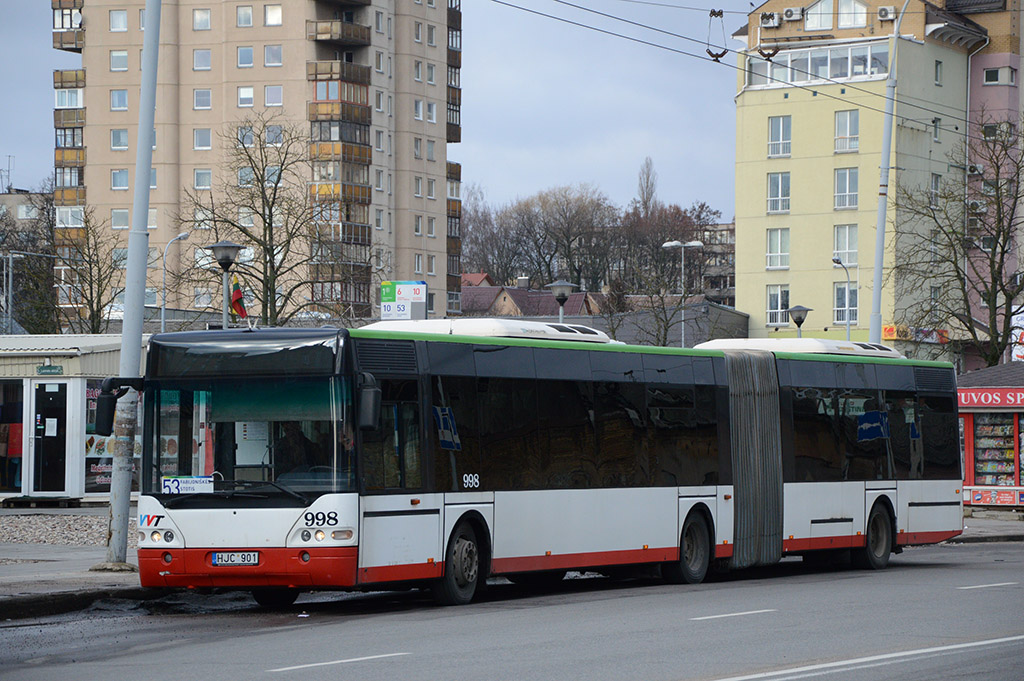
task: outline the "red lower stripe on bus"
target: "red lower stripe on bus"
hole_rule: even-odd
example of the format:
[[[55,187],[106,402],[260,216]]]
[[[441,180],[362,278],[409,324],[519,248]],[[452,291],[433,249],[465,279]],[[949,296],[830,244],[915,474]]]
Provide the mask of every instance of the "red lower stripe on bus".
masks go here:
[[[953,538],[962,534],[962,530],[948,530],[944,531],[898,533],[896,539],[898,545],[905,545],[928,544],[936,543]]]
[[[356,585],[357,547],[305,548],[262,548],[254,550],[259,553],[259,564],[254,566],[215,566],[212,562],[213,549],[139,549],[138,556],[141,586],[148,587],[341,587]],[[303,560],[303,554],[308,554],[309,560]],[[165,556],[170,556],[170,561],[165,560]]]
[[[866,544],[863,535],[855,536],[846,535],[844,536],[822,537],[783,540],[783,552],[788,553],[815,550],[840,549],[861,547]]]
[[[646,549],[579,553],[538,556],[526,556],[507,558],[493,558],[492,569],[494,573],[511,573],[544,570],[577,569],[581,568],[670,561],[678,560],[679,550],[675,547],[668,548],[650,548]]]
[[[361,584],[400,581],[411,581],[440,578],[443,574],[443,562],[396,565],[359,568],[358,573],[358,579]]]

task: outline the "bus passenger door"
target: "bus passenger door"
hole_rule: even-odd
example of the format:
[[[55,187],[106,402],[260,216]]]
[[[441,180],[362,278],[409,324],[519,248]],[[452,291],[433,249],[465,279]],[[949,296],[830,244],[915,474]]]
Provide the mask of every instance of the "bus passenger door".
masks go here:
[[[358,566],[358,582],[363,583],[426,579],[440,577],[444,558],[440,532],[442,521],[443,496],[439,494],[424,494],[422,420],[415,381],[386,381],[382,382],[382,410],[379,429],[362,433],[361,460],[361,513]]]

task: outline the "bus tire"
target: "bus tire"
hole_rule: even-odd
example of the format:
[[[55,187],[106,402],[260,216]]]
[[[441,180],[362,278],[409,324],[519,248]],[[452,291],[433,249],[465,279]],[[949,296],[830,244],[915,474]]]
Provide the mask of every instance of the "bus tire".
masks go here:
[[[434,598],[440,605],[463,605],[471,602],[476,592],[481,569],[480,551],[475,532],[468,522],[461,520],[452,533],[446,551],[443,577],[434,582],[432,587]]]
[[[865,532],[865,546],[854,550],[851,555],[854,566],[863,569],[880,570],[886,568],[889,562],[892,545],[892,521],[889,513],[884,504],[875,503],[869,514]]]
[[[284,588],[267,588],[265,589],[253,589],[252,594],[258,605],[265,609],[276,610],[287,608],[294,604],[299,594],[298,589]]]
[[[703,581],[709,568],[711,558],[710,533],[706,522],[702,514],[698,512],[691,512],[684,522],[681,534],[679,560],[662,564],[662,575],[665,581],[675,584],[698,584]]]

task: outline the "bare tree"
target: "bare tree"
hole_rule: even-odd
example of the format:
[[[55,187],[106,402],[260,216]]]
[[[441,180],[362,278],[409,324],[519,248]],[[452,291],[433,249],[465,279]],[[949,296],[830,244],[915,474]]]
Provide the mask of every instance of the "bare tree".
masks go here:
[[[473,183],[462,186],[462,263],[466,272],[486,272],[499,285],[512,284],[517,276],[524,273],[523,255],[517,238],[520,232],[507,230],[508,225],[505,220],[498,221],[493,210],[486,202],[482,188]]]
[[[82,211],[81,226],[61,227],[55,230],[54,250],[56,257],[54,272],[58,309],[65,325],[76,333],[100,334],[109,331],[112,307],[123,290],[123,269],[126,265],[127,249],[118,249],[118,238],[106,221],[98,220],[90,207]]]
[[[245,246],[235,268],[246,289],[252,292],[259,316],[269,325],[284,325],[297,313],[308,309],[343,317],[365,316],[369,313],[372,264],[370,247],[368,166],[346,162],[341,142],[313,159],[310,152],[309,129],[263,113],[235,123],[221,137],[229,151],[218,181],[208,189],[188,189],[181,223],[195,230],[208,230],[210,243],[227,239]],[[209,287],[209,275],[201,261],[187,271],[184,278]]]
[[[905,327],[909,340],[938,328],[949,329],[990,366],[997,364],[1022,330],[1014,327],[1014,316],[1024,311],[1024,278],[1020,273],[1020,233],[1024,224],[1022,188],[1024,169],[1021,128],[1007,123],[989,122],[977,126],[978,133],[949,155],[949,166],[962,171],[952,176],[933,175],[928,186],[897,186],[895,221],[892,240],[896,260],[889,275],[894,283],[897,303],[896,317]]]

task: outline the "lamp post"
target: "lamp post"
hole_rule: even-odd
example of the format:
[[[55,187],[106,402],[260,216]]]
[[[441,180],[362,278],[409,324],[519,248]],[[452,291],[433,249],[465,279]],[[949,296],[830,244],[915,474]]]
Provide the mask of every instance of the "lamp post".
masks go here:
[[[802,332],[801,327],[807,316],[808,312],[813,311],[813,309],[800,305],[792,306],[787,310],[790,317],[796,325],[798,329],[798,338],[802,338]]]
[[[544,287],[550,289],[559,305],[559,323],[562,323],[564,318],[564,304],[565,304],[576,285],[562,279],[560,279]]]
[[[167,243],[163,251],[163,270],[162,293],[161,316],[161,322],[160,329],[161,333],[165,332],[166,310],[166,272],[167,268],[166,263],[167,253],[171,244],[179,240],[187,240],[189,236],[189,232],[181,232]]]
[[[223,284],[222,309],[222,329],[226,330],[228,327],[228,303],[230,295],[229,290],[229,286],[228,273],[238,254],[244,248],[241,245],[227,241],[222,241],[207,247],[213,254],[214,258],[223,270],[222,279]]]
[[[845,270],[847,281],[847,286],[845,298],[845,306],[846,340],[851,341],[851,331],[850,306],[851,284],[849,270],[839,257],[833,257],[832,262],[837,265],[841,266]]]
[[[681,289],[680,302],[681,324],[681,347],[685,349],[685,297],[686,293],[685,268],[685,252],[686,248],[703,248],[704,244],[700,241],[695,240],[684,243],[676,240],[666,242],[661,246],[665,249],[679,248],[681,257]]]

